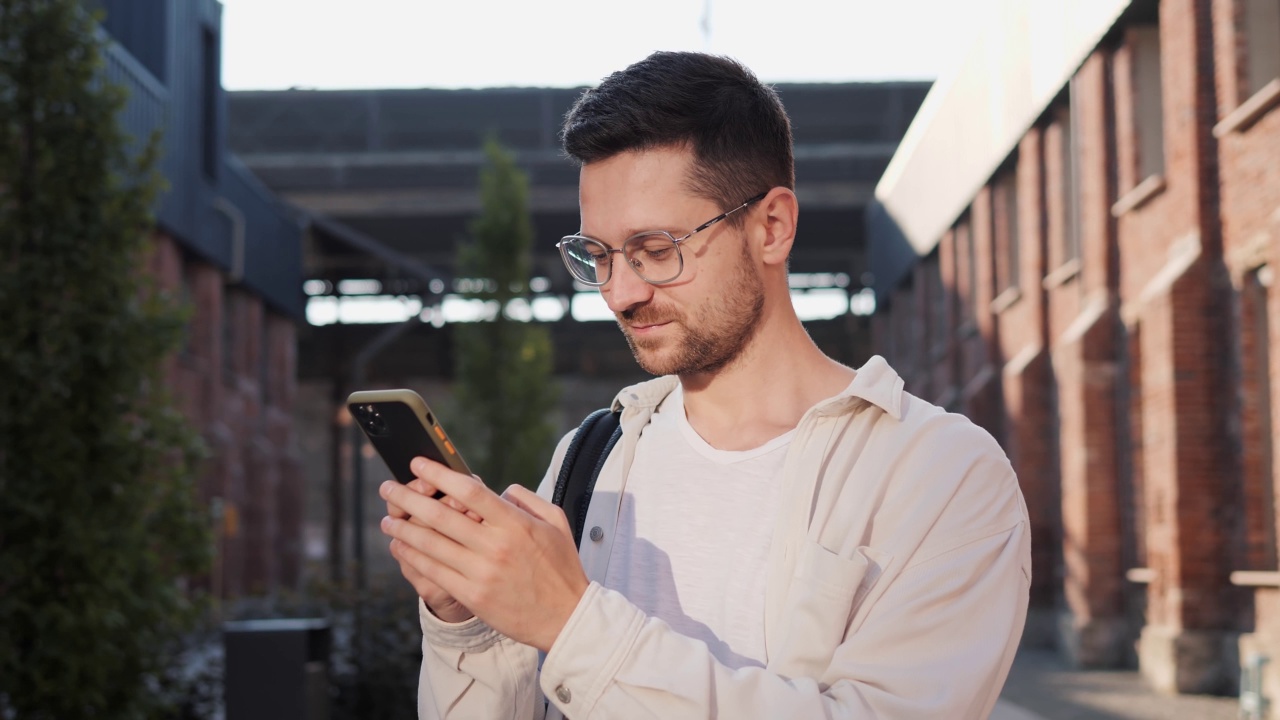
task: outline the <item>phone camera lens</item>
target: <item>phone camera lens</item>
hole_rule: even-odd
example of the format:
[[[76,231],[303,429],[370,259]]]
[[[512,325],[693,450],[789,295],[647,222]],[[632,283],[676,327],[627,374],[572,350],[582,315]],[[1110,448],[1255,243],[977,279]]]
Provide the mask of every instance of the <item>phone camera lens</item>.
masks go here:
[[[386,422],[379,413],[373,412],[367,416],[365,423],[366,427],[372,435],[380,436],[385,434],[387,430]]]

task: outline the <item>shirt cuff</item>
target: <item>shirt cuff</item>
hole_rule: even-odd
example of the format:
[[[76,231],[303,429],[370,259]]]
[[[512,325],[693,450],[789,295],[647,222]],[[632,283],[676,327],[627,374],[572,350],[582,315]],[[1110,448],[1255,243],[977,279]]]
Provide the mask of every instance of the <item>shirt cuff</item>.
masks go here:
[[[599,699],[616,675],[624,659],[629,653],[647,618],[641,611],[619,593],[592,582],[547,654],[539,681],[545,697],[568,717],[588,717]]]
[[[500,641],[505,637],[477,617],[456,623],[449,623],[435,616],[427,607],[424,601],[419,598],[419,612],[420,624],[425,640],[432,646],[470,652],[482,652]]]

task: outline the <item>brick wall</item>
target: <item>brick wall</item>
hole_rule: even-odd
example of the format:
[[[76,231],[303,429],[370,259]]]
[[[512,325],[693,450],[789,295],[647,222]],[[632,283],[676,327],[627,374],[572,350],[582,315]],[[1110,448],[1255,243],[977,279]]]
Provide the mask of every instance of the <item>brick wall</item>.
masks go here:
[[[1242,512],[1236,523],[1241,548],[1232,569],[1263,571],[1242,586],[1257,585],[1252,592],[1254,611],[1241,644],[1242,657],[1254,651],[1274,658],[1280,656],[1280,615],[1277,603],[1280,576],[1276,576],[1276,485],[1280,480],[1274,452],[1280,441],[1273,418],[1280,401],[1277,385],[1280,380],[1280,301],[1273,278],[1280,254],[1280,110],[1262,105],[1262,111],[1242,118],[1240,108],[1263,98],[1253,96],[1248,80],[1249,47],[1247,5],[1241,0],[1212,2],[1216,99],[1215,113],[1220,200],[1222,258],[1231,285],[1239,366],[1236,392]],[[1273,700],[1280,694],[1280,670],[1274,662],[1265,668],[1264,689]]]
[[[934,402],[949,402],[1000,437],[1019,475],[1032,517],[1034,582],[1027,642],[1055,643],[1080,666],[1137,664],[1152,685],[1175,692],[1233,692],[1239,633],[1257,629],[1242,645],[1280,658],[1276,508],[1280,394],[1280,299],[1272,270],[1280,261],[1280,98],[1267,106],[1245,91],[1245,0],[1162,0],[1157,16],[1128,16],[1106,37],[1022,140],[1002,172],[1016,172],[1016,233],[1002,227],[999,173],[971,199],[969,210],[939,239],[935,258],[923,258],[877,325],[877,344],[892,330],[895,361],[904,362],[908,389]],[[1138,25],[1158,29],[1160,124],[1154,127],[1138,98],[1149,97],[1138,44],[1152,35]],[[1263,583],[1266,589],[1241,591],[1230,580],[1233,569],[1265,571],[1236,584]],[[1018,281],[1005,288],[1009,265],[1007,236],[1017,242]],[[1262,109],[1242,123],[1236,108],[1249,103]],[[931,311],[930,293],[945,295],[945,312]],[[1045,618],[1060,612],[1060,633],[1048,632]],[[1152,147],[1163,148],[1163,162],[1152,164]],[[1280,692],[1280,666],[1267,681]]]
[[[187,300],[192,312],[183,347],[167,363],[166,374],[180,406],[204,439],[210,455],[201,472],[200,493],[213,515],[216,546],[215,565],[208,587],[220,597],[230,599],[296,587],[300,579],[304,490],[301,463],[296,450],[292,407],[296,396],[295,328],[292,321],[272,311],[257,297],[229,283],[223,271],[184,252],[171,237],[155,232],[151,268],[161,284]]]

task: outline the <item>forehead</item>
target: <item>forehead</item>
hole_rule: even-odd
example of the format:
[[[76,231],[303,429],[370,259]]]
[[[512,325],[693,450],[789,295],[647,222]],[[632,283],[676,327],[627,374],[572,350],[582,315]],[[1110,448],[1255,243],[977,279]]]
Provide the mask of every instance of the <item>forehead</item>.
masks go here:
[[[624,152],[604,160],[583,165],[580,173],[579,194],[580,208],[584,224],[594,224],[606,217],[614,221],[624,221],[624,216],[637,221],[651,220],[646,215],[656,207],[666,207],[668,215],[665,219],[669,222],[673,204],[700,204],[704,202],[690,191],[689,180],[693,153],[683,148],[656,148],[647,150]]]

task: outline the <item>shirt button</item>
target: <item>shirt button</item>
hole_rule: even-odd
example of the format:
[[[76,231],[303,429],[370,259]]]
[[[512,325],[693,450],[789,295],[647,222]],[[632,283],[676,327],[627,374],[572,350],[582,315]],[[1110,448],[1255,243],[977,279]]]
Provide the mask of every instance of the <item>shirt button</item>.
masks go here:
[[[602,539],[604,534],[602,528],[598,526],[595,526],[590,529],[589,536],[592,541],[598,542]]]
[[[556,695],[560,702],[567,704],[571,702],[572,696],[570,690],[561,684],[555,691]]]

